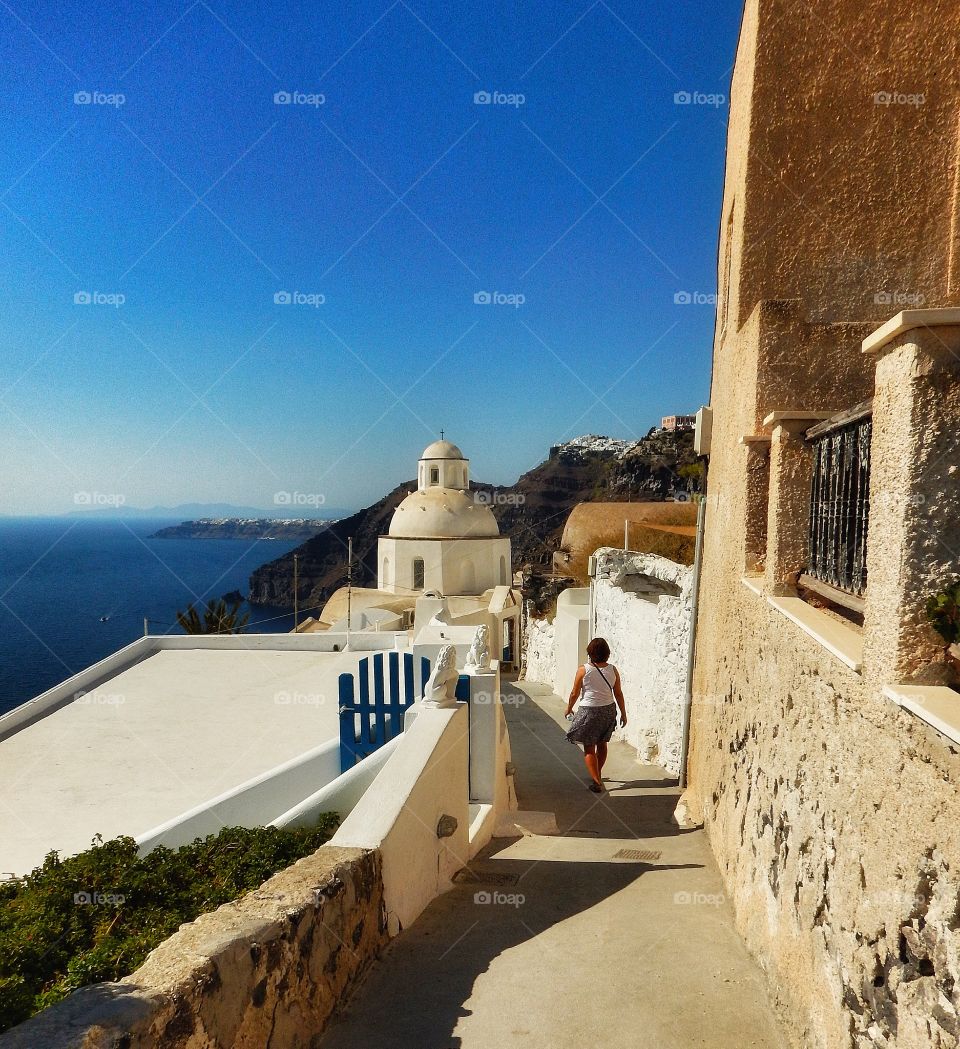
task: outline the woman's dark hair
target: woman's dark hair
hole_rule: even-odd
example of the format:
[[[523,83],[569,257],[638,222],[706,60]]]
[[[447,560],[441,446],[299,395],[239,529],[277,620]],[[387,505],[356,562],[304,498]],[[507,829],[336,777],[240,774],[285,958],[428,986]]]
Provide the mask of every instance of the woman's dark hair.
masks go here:
[[[597,637],[590,641],[587,647],[587,653],[592,663],[608,662],[610,654],[610,649],[608,644],[604,638]]]

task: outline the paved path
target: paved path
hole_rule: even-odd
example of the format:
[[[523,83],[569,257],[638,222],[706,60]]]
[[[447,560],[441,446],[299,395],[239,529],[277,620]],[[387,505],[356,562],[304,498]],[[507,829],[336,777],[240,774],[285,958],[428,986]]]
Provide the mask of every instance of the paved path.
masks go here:
[[[321,1043],[322,1049],[501,1049],[579,1046],[601,1049],[784,1049],[761,974],[734,930],[731,911],[703,831],[680,831],[670,820],[679,790],[660,768],[638,764],[630,746],[613,743],[604,773],[610,791],[603,797],[588,792],[580,752],[563,738],[562,701],[537,684],[505,685],[514,701],[507,709],[521,808],[556,812],[560,836],[496,840],[471,865],[479,881],[460,885],[433,903],[388,949]],[[620,850],[635,850],[633,858],[615,858]]]

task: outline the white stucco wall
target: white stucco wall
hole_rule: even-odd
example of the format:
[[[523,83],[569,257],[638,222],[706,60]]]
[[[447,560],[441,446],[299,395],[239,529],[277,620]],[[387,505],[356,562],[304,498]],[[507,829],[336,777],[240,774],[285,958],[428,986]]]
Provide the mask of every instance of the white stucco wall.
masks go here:
[[[378,588],[391,593],[405,594],[435,590],[447,596],[481,593],[498,585],[509,585],[512,577],[511,545],[508,537],[424,538],[400,538],[381,536],[378,541]],[[415,586],[414,562],[417,558],[424,561],[424,582],[422,587]]]
[[[591,636],[603,636],[611,647],[611,661],[619,668],[629,720],[622,737],[636,747],[639,760],[657,763],[675,775],[680,773],[683,711],[691,624],[692,569],[658,556],[605,548],[597,550],[592,602],[592,621],[589,588],[572,588],[560,594],[555,622],[528,617],[526,628],[526,680],[548,684],[560,697],[567,698],[577,666],[585,660],[585,646]]]
[[[578,668],[586,659],[586,646],[590,639],[590,588],[571,588],[558,594],[557,613],[554,621],[555,641],[555,667],[553,683],[554,691],[562,697],[568,696]]]
[[[380,772],[331,840],[331,845],[381,850],[383,862],[384,897],[391,936],[411,925],[429,902],[451,887],[453,874],[469,862],[468,733],[469,712],[466,703],[450,709],[420,708]],[[452,816],[457,823],[450,837],[439,838],[437,831],[442,816]]]
[[[638,758],[658,764],[677,775],[681,764],[682,724],[691,623],[692,569],[655,555],[629,553],[620,550],[604,549],[598,551],[594,584],[594,634],[605,637],[611,648],[611,658],[620,672],[629,720],[623,737],[637,747]]]
[[[531,617],[527,621],[525,642],[526,646],[526,662],[525,679],[550,685],[552,687],[556,671],[555,648],[555,631],[553,623],[545,619],[535,619]]]

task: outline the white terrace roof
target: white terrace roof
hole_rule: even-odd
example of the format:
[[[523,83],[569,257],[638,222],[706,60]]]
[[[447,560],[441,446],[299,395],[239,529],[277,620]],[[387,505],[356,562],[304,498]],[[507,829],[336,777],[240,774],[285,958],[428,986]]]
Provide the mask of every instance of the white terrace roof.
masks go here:
[[[94,834],[136,836],[338,735],[337,674],[354,668],[364,653],[320,651],[325,635],[307,634],[204,639],[205,648],[165,647],[173,642],[189,646],[196,638],[146,638],[88,671],[0,719],[0,862],[0,872],[24,874],[40,863],[51,848],[69,854],[89,847]]]

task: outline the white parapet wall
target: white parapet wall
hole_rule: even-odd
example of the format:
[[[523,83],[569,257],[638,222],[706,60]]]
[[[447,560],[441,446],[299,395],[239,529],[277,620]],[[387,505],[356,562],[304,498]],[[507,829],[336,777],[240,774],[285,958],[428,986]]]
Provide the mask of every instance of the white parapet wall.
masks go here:
[[[593,585],[594,634],[605,638],[611,647],[611,660],[619,669],[628,715],[628,725],[623,736],[637,748],[639,759],[659,764],[673,774],[680,774],[683,713],[686,696],[687,667],[691,634],[693,569],[656,555],[604,548],[595,553]]]
[[[327,741],[296,758],[259,775],[166,821],[162,824],[136,836],[140,853],[145,854],[160,846],[177,848],[198,838],[217,833],[224,827],[233,825],[256,826],[268,824],[306,797],[318,785],[325,785],[340,776],[340,749],[339,738]]]
[[[338,745],[338,772],[336,776],[313,793],[271,821],[271,825],[281,828],[288,827],[306,827],[315,825],[322,813],[336,812],[342,820],[349,814],[385,764],[402,737],[398,735],[370,754],[345,772],[339,772],[339,740]]]
[[[558,594],[556,615],[553,623],[554,639],[554,673],[552,685],[555,692],[562,697],[568,695],[577,670],[586,658],[586,647],[590,639],[590,588],[570,588]]]
[[[453,874],[469,862],[468,725],[469,712],[466,703],[452,708],[421,708],[405,730],[391,756],[330,842],[334,846],[379,850],[383,861],[384,896],[390,933],[394,935],[414,922],[428,903],[451,886]]]

